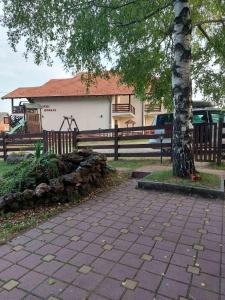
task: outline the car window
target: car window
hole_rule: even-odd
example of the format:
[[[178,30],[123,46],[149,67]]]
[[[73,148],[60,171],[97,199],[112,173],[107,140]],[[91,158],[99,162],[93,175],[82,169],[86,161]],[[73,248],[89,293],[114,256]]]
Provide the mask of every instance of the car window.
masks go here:
[[[195,124],[207,123],[208,121],[207,111],[194,111],[193,114],[193,119],[192,123]]]
[[[157,126],[165,125],[169,125],[173,123],[173,114],[165,114],[161,115],[158,115],[157,118]]]
[[[216,112],[211,112],[211,116],[213,124],[214,123],[218,123],[219,121],[221,112],[215,111]],[[225,114],[223,113],[222,112],[223,116],[223,120],[225,123]]]
[[[220,117],[219,113],[211,113],[212,122],[214,123],[218,123],[219,121],[219,117]]]
[[[151,125],[154,126],[156,126],[157,118],[156,116],[153,120]]]

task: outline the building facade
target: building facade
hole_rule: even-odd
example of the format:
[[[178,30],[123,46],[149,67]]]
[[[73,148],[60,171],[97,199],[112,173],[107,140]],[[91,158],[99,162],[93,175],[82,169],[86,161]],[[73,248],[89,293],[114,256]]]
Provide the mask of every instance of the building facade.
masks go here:
[[[3,99],[11,99],[13,112],[16,113],[20,112],[20,109],[17,110],[13,105],[13,100],[18,98],[25,99],[31,103],[35,103],[41,106],[40,118],[42,123],[43,130],[59,130],[65,117],[72,117],[76,120],[79,130],[85,130],[113,128],[116,121],[119,127],[126,127],[151,125],[154,116],[162,111],[161,107],[157,106],[153,107],[137,99],[133,93],[133,89],[125,85],[119,84],[119,78],[112,75],[109,79],[97,78],[95,83],[88,89],[85,83],[83,82],[80,73],[76,76],[69,79],[55,80],[51,80],[39,87],[31,88],[20,88],[4,96]],[[65,123],[63,130],[68,130]]]

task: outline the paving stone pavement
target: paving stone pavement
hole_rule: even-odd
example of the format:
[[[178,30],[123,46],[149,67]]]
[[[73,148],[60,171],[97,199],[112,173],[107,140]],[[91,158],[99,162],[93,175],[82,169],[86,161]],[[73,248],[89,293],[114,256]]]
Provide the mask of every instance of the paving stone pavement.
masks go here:
[[[225,208],[223,201],[213,201],[196,196],[187,196],[169,193],[164,193],[145,191],[135,189],[136,181],[132,180],[107,192],[97,195],[94,199],[75,207],[28,231],[4,245],[0,246],[0,300],[38,299],[93,300],[113,299],[140,300],[192,299],[199,300],[225,300],[225,224],[224,220]]]

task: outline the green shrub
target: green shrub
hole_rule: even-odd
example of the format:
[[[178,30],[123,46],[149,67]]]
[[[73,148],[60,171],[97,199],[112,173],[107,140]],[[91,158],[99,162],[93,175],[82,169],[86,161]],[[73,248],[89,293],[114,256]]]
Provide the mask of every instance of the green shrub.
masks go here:
[[[13,156],[23,156],[27,153],[26,152],[20,151],[18,152],[11,152],[10,155]]]
[[[35,157],[31,157],[24,161],[18,164],[13,170],[8,172],[3,175],[3,179],[1,180],[0,189],[0,197],[8,193],[15,192],[19,192],[25,189],[33,189],[37,185],[42,182],[49,183],[49,180],[58,176],[59,174],[58,159],[56,155],[52,154],[40,154],[38,149],[38,153],[36,153]]]
[[[43,143],[40,141],[39,141],[34,144],[35,150],[35,155],[36,159],[42,158],[41,157],[43,154]]]

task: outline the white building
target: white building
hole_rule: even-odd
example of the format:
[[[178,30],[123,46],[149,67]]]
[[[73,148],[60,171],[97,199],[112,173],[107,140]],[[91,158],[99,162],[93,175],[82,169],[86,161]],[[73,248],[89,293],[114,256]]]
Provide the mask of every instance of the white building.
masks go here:
[[[161,108],[157,106],[151,108],[149,104],[139,101],[134,95],[133,89],[125,85],[120,85],[118,76],[112,76],[108,79],[97,77],[96,82],[88,88],[86,84],[81,78],[82,74],[79,74],[72,78],[68,79],[51,80],[39,87],[19,88],[2,97],[2,99],[11,99],[12,103],[12,113],[18,113],[22,111],[19,107],[14,107],[13,100],[21,98],[26,99],[31,103],[41,104],[41,112],[42,128],[45,130],[59,130],[65,116],[69,117],[74,116],[80,130],[84,130],[112,128],[117,120],[119,127],[151,125],[154,116],[160,112]]]

